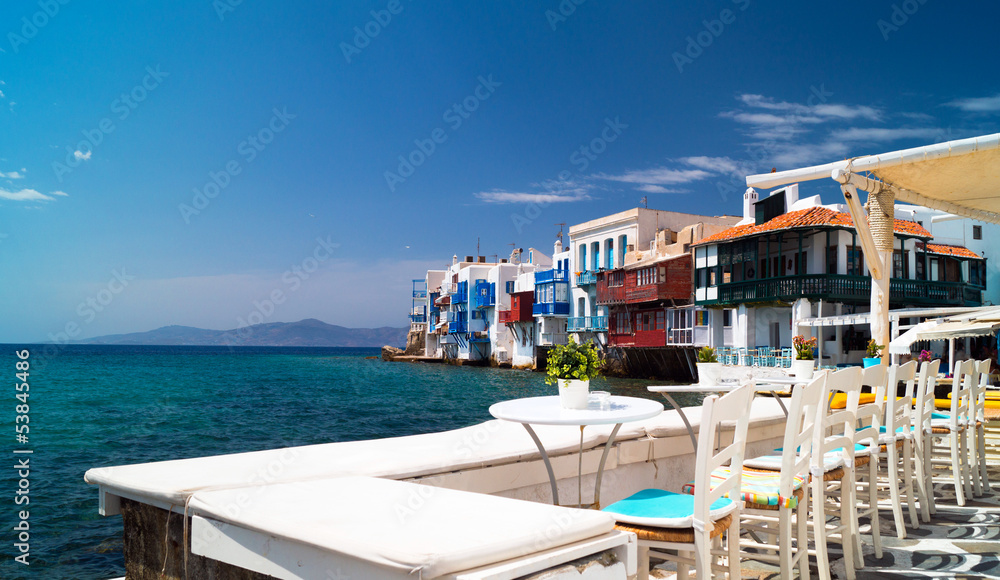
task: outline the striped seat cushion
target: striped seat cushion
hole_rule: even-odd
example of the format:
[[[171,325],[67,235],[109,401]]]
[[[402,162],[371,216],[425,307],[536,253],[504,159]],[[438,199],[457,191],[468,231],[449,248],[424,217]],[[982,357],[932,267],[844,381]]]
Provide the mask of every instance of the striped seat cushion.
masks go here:
[[[667,528],[689,528],[693,527],[694,505],[694,496],[656,489],[646,489],[606,507],[601,510],[613,514],[618,521],[645,526]],[[740,506],[728,498],[723,497],[715,501],[710,507],[710,518],[714,522],[735,511]]]
[[[780,473],[744,470],[742,474],[741,487],[741,500],[748,503],[766,506],[779,506],[794,509],[798,504],[798,497],[794,496],[794,492],[802,487],[805,481],[803,477],[795,477],[792,482],[793,490],[792,497],[786,498],[781,496],[779,491]],[[711,473],[712,488],[729,477],[731,472],[729,467],[719,467]],[[682,491],[687,494],[694,494],[694,482],[683,485]]]

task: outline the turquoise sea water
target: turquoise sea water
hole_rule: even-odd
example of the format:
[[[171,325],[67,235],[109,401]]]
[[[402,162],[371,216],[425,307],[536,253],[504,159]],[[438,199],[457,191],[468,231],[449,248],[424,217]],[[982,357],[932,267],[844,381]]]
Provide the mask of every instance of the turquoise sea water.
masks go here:
[[[458,428],[489,420],[488,405],[509,398],[555,394],[539,373],[430,364],[389,363],[364,358],[378,355],[378,349],[68,346],[45,358],[43,346],[0,345],[0,374],[5,374],[0,449],[8,458],[0,476],[0,527],[3,531],[0,579],[25,578],[103,580],[124,575],[120,516],[104,518],[98,514],[97,490],[82,480],[88,468],[241,452],[287,446],[416,434]],[[30,449],[30,566],[14,563],[18,511],[27,507],[14,504],[19,481],[13,449]],[[30,350],[29,443],[15,441],[16,350]],[[656,398],[644,388],[653,381],[598,379],[591,386],[618,394]]]

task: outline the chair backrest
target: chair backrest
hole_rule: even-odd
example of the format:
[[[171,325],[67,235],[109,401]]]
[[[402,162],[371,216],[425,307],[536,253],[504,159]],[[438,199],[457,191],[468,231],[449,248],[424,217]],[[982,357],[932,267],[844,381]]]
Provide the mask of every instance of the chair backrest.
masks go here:
[[[749,410],[756,387],[752,381],[720,397],[712,395],[704,399],[696,460],[694,507],[695,528],[706,525],[710,520],[709,515],[711,504],[732,491],[731,498],[739,497],[742,481],[741,480],[749,420]],[[728,445],[713,453],[715,444],[720,427],[723,422],[736,422],[732,442]],[[712,487],[711,475],[713,470],[725,464],[730,466],[730,474],[728,478]]]
[[[985,404],[987,387],[989,386],[991,362],[988,358],[977,362],[977,370],[979,374],[979,381],[976,390],[975,396],[973,400],[975,404],[975,418],[980,421],[985,421]]]
[[[963,425],[967,424],[972,408],[972,396],[973,384],[978,385],[979,379],[977,362],[970,359],[956,362],[953,371],[950,414],[949,415],[949,426],[952,431],[956,431]]]
[[[877,394],[877,400],[885,400],[884,406],[883,421],[887,433],[893,433],[900,429],[907,433],[909,432],[911,423],[911,412],[915,387],[917,365],[916,361],[911,361],[901,365],[893,365],[889,368],[888,377],[884,391]],[[905,389],[902,397],[897,396],[898,382],[905,382]]]
[[[916,409],[914,419],[916,426],[925,434],[930,434],[932,414],[935,408],[935,398],[934,394],[936,383],[936,379],[941,363],[940,359],[921,363],[916,386]]]
[[[789,406],[783,442],[779,484],[779,495],[786,498],[792,497],[794,490],[794,477],[800,477],[808,481],[814,433],[817,427],[818,409],[826,409],[826,400],[823,395],[826,389],[827,372],[817,376],[808,384],[794,388]]]
[[[861,367],[851,367],[829,373],[822,398],[824,405],[817,411],[816,428],[813,435],[811,470],[813,477],[822,477],[826,470],[825,455],[829,452],[837,452],[842,456],[844,467],[853,468],[855,452],[854,434],[861,387],[862,371]],[[835,393],[843,393],[846,397],[846,406],[842,409],[832,409],[827,412],[827,405]]]
[[[880,364],[865,368],[862,372],[861,385],[876,394],[874,402],[861,405],[859,396],[859,405],[856,412],[856,429],[854,435],[854,442],[872,447],[878,445],[879,439],[879,429],[883,422],[883,404],[886,381],[886,366]]]

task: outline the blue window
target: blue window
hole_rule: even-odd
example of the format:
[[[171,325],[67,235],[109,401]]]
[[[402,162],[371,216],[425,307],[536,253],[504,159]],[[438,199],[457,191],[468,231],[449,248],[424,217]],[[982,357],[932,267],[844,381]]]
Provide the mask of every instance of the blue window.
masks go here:
[[[514,293],[514,288],[515,282],[513,281],[507,281],[505,284],[505,290],[507,294],[511,294]]]

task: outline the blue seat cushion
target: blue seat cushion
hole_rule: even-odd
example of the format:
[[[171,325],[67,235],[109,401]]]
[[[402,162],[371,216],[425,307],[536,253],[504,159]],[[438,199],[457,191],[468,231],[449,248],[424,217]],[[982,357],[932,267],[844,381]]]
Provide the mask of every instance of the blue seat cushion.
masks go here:
[[[645,489],[606,507],[601,510],[613,514],[618,521],[652,527],[683,529],[693,527],[694,503],[694,496],[656,489]],[[737,509],[739,505],[728,498],[723,497],[715,501],[710,507],[709,516],[713,522],[724,517]]]

